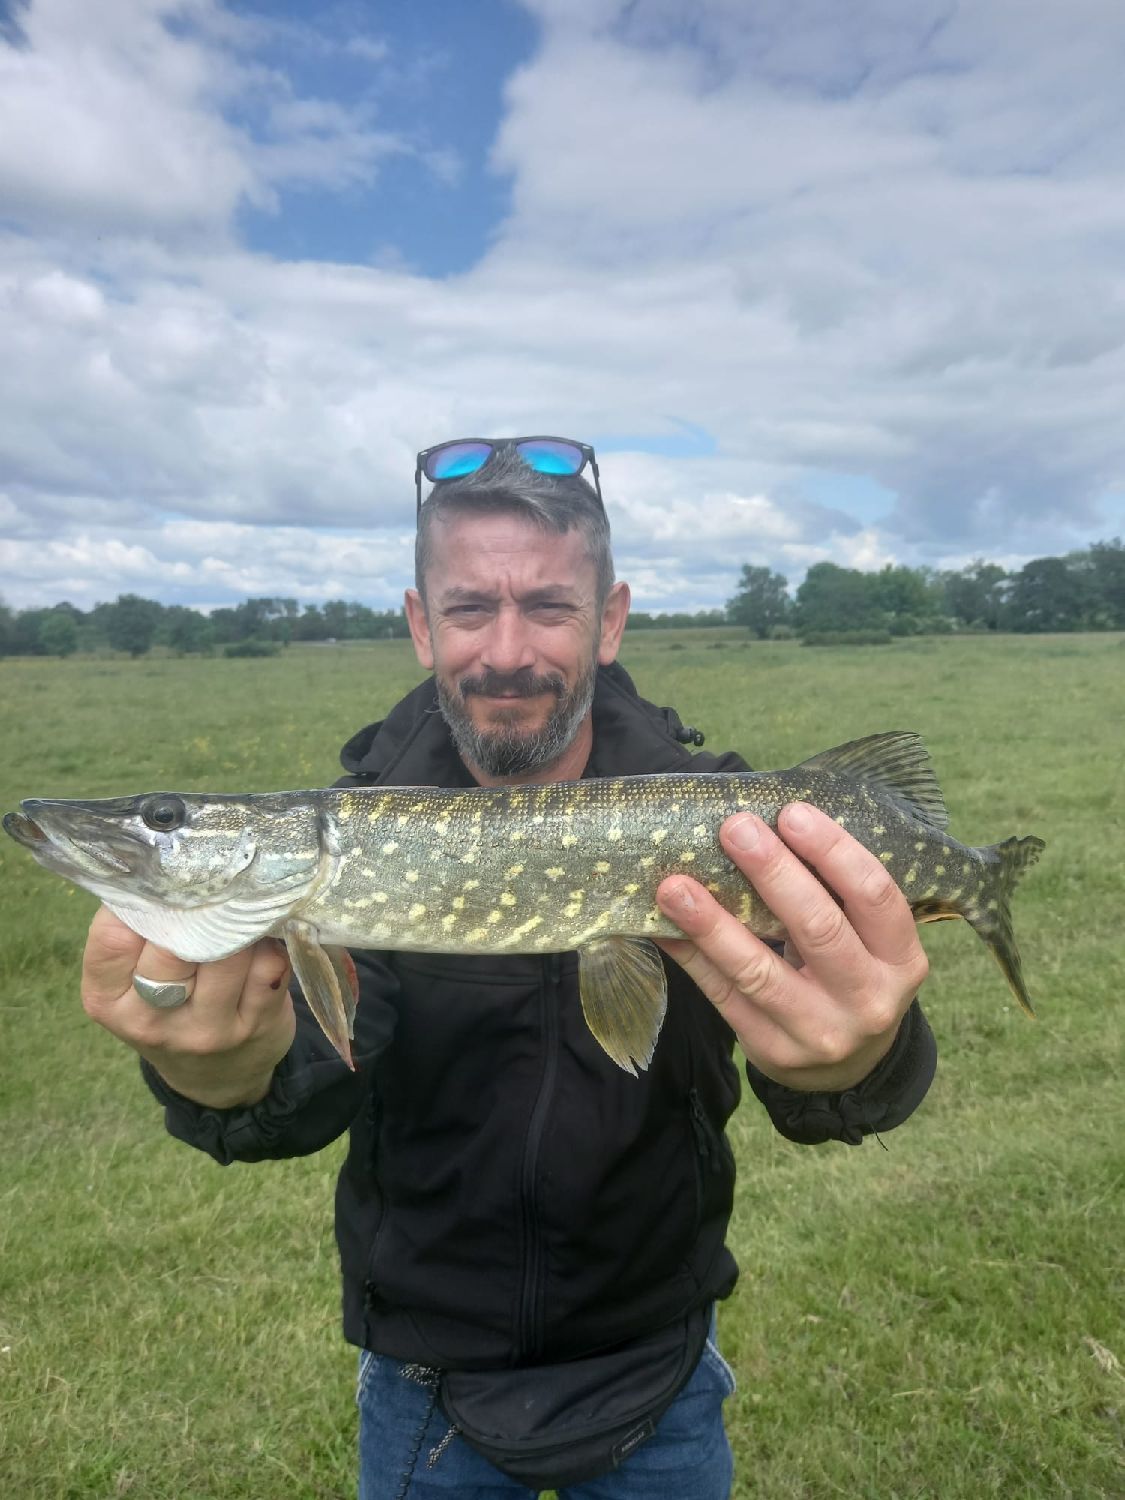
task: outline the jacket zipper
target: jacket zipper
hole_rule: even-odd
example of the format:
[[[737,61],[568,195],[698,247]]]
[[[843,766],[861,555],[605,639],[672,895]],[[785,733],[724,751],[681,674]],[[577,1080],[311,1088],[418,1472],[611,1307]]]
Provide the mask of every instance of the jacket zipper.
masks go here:
[[[561,962],[559,955],[547,955],[542,959],[544,981],[540,990],[542,1008],[541,1031],[543,1042],[544,1064],[537,1096],[529,1123],[522,1165],[520,1197],[523,1238],[523,1259],[521,1271],[519,1350],[525,1360],[541,1353],[543,1338],[544,1249],[539,1220],[537,1182],[541,1142],[554,1090],[557,1070],[559,1020],[558,1011]]]

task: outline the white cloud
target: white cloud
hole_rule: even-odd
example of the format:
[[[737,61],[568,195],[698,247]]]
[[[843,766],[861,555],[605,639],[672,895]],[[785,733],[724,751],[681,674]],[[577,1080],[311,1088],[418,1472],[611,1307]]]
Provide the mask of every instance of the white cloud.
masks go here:
[[[422,173],[457,170],[451,147],[426,145],[364,107],[304,94],[263,50],[265,37],[384,63],[385,43],[233,13],[214,0],[33,0],[21,47],[0,43],[0,192],[18,229],[0,238],[0,486],[0,590],[10,602],[86,601],[143,586],[167,599],[266,593],[395,601],[409,576],[415,448],[459,432],[553,430],[673,437],[687,421],[715,438],[713,456],[600,455],[622,572],[632,567],[640,608],[723,601],[746,560],[796,576],[822,557],[857,566],[1056,551],[1125,529],[1125,285],[1120,268],[1125,138],[1119,112],[1125,12],[1092,0],[1057,9],[986,0],[972,7],[816,0],[526,1],[543,22],[542,46],[509,82],[493,161],[512,178],[512,214],[473,270],[438,280],[397,267],[285,262],[238,247],[239,206],[272,204],[285,183],[367,191],[388,153],[409,153]],[[864,475],[897,498],[883,517],[825,505],[832,474]]]

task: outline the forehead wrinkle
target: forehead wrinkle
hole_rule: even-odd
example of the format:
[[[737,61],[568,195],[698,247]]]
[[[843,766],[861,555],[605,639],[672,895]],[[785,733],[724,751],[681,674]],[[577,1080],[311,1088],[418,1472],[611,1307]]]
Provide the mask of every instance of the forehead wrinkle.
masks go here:
[[[580,532],[574,530],[558,536],[529,523],[503,517],[504,524],[488,524],[494,518],[474,518],[470,523],[461,518],[452,524],[443,522],[444,535],[431,560],[428,592],[434,601],[444,604],[471,599],[493,601],[507,597],[523,603],[533,595],[565,594],[570,599],[586,603],[596,593],[596,570]]]

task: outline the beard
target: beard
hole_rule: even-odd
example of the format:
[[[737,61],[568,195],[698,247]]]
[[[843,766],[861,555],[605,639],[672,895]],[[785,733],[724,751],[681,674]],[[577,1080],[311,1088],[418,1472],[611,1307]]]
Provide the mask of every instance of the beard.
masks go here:
[[[445,684],[439,674],[435,678],[440,708],[461,759],[493,777],[515,777],[547,769],[558,761],[572,743],[593,702],[598,661],[593,657],[569,691],[561,674],[534,675],[527,671],[508,674],[489,672],[459,680],[454,690]],[[555,705],[543,726],[530,730],[523,727],[516,709],[498,712],[490,728],[480,730],[472,719],[468,701],[473,695],[510,695],[522,699],[548,694],[555,694]]]

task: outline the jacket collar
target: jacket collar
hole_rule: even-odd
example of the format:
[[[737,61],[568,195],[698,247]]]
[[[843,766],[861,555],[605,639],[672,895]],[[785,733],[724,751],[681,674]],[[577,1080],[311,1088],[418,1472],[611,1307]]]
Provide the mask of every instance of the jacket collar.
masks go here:
[[[392,708],[386,719],[367,726],[351,738],[341,751],[341,762],[346,772],[368,782],[390,785],[471,786],[476,785],[456,751],[438,705],[435,683],[431,676]],[[681,721],[672,709],[660,708],[640,698],[628,673],[617,664],[598,668],[593,706],[594,745],[584,776],[597,777],[664,772],[691,767],[692,755],[675,737]]]

